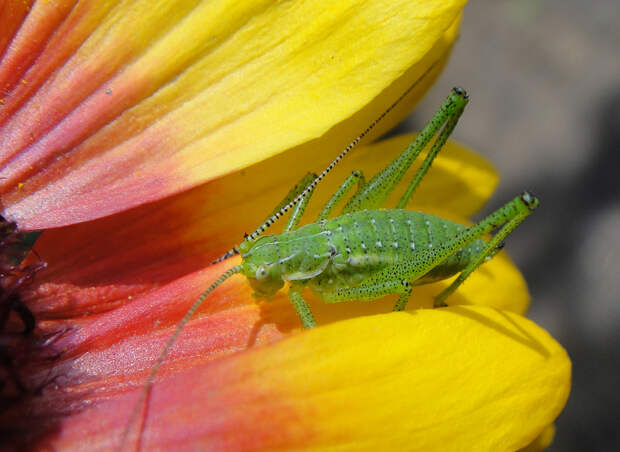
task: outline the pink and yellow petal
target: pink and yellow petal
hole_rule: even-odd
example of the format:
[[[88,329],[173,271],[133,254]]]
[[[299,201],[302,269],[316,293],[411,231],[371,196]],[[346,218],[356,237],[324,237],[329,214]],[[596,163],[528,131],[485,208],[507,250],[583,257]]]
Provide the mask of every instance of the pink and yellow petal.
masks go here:
[[[6,215],[25,228],[48,228],[104,216],[173,194],[315,139],[317,147],[339,146],[354,135],[395,97],[370,102],[394,84],[408,84],[425,76],[422,86],[437,74],[455,37],[463,0],[405,2],[360,1],[332,2],[317,10],[315,2],[282,3],[256,0],[252,2],[143,1],[81,2],[70,9],[71,2],[46,7],[46,14],[57,18],[46,22],[33,12],[24,19],[24,32],[17,34],[8,69],[0,68],[8,77],[3,107],[1,188]],[[325,133],[346,119],[347,135]],[[43,43],[26,32],[31,29],[51,38]],[[390,124],[400,118],[393,115]]]
[[[115,375],[119,376],[119,385],[129,379],[135,383],[140,380],[140,373],[146,372],[179,321],[209,283],[214,280],[235,261],[220,264],[186,276],[141,295],[132,295],[123,300],[126,304],[110,311],[110,306],[98,306],[95,288],[73,299],[73,303],[37,303],[33,305],[40,321],[38,326],[40,334],[52,334],[70,327],[70,331],[47,346],[46,354],[58,356],[74,370],[97,366],[99,374],[92,378],[99,379]],[[257,302],[244,277],[236,275],[218,288],[204,303],[188,324],[168,358],[175,368],[189,368],[199,362],[242,350],[250,344],[262,344],[271,343],[302,327],[284,289],[270,301]],[[490,263],[482,267],[491,277],[481,296],[478,291],[480,283],[476,274],[448,300],[452,304],[516,305],[515,301],[527,296],[527,290],[523,288],[524,294],[512,292],[509,284],[506,288],[505,275]],[[395,302],[394,296],[374,301],[327,304],[317,299],[309,290],[304,294],[320,326],[361,316],[369,316],[390,312]],[[422,306],[432,306],[433,298],[443,287],[436,284],[417,288],[407,308],[412,312]],[[118,371],[124,368],[139,375],[134,376]],[[105,371],[103,363],[113,366]],[[487,291],[495,296],[487,296]]]
[[[3,5],[3,14],[0,14],[0,30],[3,30],[0,34],[0,54],[6,54],[7,50],[7,47],[16,31],[20,26],[25,17],[28,13],[34,0],[29,1],[11,2],[5,2]],[[0,97],[0,104],[2,100]]]
[[[323,148],[311,155],[288,152],[259,164],[170,198],[100,220],[47,231],[37,243],[37,251],[49,267],[36,278],[37,291],[29,297],[31,307],[41,318],[62,318],[108,311],[142,294],[206,267],[225,250],[237,244],[246,232],[253,230],[272,208],[309,168],[326,166],[333,156]],[[432,210],[445,205],[462,221],[465,215],[471,215],[492,192],[497,182],[497,174],[485,160],[453,142],[448,143],[414,197],[412,208]],[[303,221],[311,222],[330,195],[353,169],[361,169],[369,177],[396,156],[415,136],[407,135],[357,149],[321,183]],[[500,265],[508,261],[499,258],[483,267],[479,284],[467,283],[465,287],[478,288],[482,284],[496,289],[484,292],[489,295],[482,304],[508,308],[507,303],[517,303],[511,310],[522,313],[527,302],[517,300],[527,292],[518,271],[511,265]],[[475,303],[478,294],[470,290],[465,299]],[[429,302],[431,293],[439,289],[435,286],[417,306]],[[475,274],[471,281],[480,279]]]
[[[555,419],[565,404],[570,388],[570,362],[563,348],[535,324],[517,315],[480,307],[456,307],[439,310],[423,310],[412,313],[395,313],[345,321],[297,335],[267,347],[261,347],[162,377],[153,389],[140,439],[142,447],[151,450],[179,449],[272,450],[310,449],[387,450],[516,450],[529,444]],[[92,450],[110,449],[117,444],[139,390],[133,394],[114,397],[78,415],[61,420],[58,435],[49,440],[56,447],[67,451],[87,445]],[[133,445],[137,440],[138,425],[134,425],[129,439]]]
[[[139,385],[181,318],[208,284],[233,263],[222,263],[179,279],[139,296],[129,296],[125,305],[101,314],[95,314],[101,306],[88,304],[90,292],[75,300],[69,312],[66,305],[39,306],[49,310],[37,312],[39,335],[54,337],[59,330],[63,333],[46,346],[45,355],[60,357],[54,361],[55,374],[63,375],[63,382],[73,388],[63,400],[63,404],[92,402],[106,397],[107,392],[124,392],[128,385]],[[206,300],[192,320],[187,324],[178,341],[167,357],[167,362],[177,370],[190,369],[202,363],[261,344],[270,344],[301,329],[301,324],[284,290],[279,292],[272,301],[257,303],[245,278],[237,275],[222,285]],[[394,296],[371,302],[352,302],[329,305],[317,299],[308,290],[304,295],[309,302],[320,326],[361,316],[369,316],[390,312],[395,300]],[[430,306],[434,295],[441,289],[435,285],[418,289],[409,304],[410,311],[415,312],[420,305]],[[461,289],[453,296],[452,303],[476,304],[479,297],[477,293]],[[497,303],[520,295],[502,291],[502,278],[495,278],[496,283],[489,291],[500,294],[493,301]],[[33,362],[33,370],[29,372],[35,378],[28,383],[35,388],[43,384],[51,373],[37,371],[39,363]],[[92,387],[105,386],[108,390],[93,392]],[[43,367],[50,365],[46,360]]]
[[[26,6],[25,10],[14,15],[8,14],[11,19],[10,27],[2,28],[1,39],[10,45],[4,54],[0,68],[0,85],[4,88],[0,113],[0,123],[4,123],[28,101],[46,81],[48,77],[74,53],[112,7],[115,2],[77,2],[73,0],[63,0],[52,2],[32,2],[31,6],[24,2],[8,2],[8,8],[14,8],[18,5]],[[32,123],[28,123],[23,126],[35,129]],[[2,18],[6,17],[4,8]],[[67,96],[75,94],[68,92]]]

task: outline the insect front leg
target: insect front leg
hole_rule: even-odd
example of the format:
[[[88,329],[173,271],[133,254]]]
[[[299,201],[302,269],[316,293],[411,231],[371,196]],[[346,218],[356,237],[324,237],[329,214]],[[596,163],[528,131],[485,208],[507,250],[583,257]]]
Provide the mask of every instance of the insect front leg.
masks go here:
[[[283,207],[289,204],[299,195],[306,190],[313,180],[317,177],[316,174],[308,172],[289,192],[267,217],[265,221],[266,221],[275,215],[279,217],[279,213]],[[286,225],[283,231],[289,231],[297,227],[310,200],[314,192],[314,188],[313,186],[301,200],[301,201],[296,204]]]
[[[314,192],[314,187],[311,187],[304,198],[298,203],[296,205],[283,231],[289,231],[297,227],[310,200]],[[315,177],[315,175],[309,174],[309,176]],[[303,178],[302,181],[303,184]]]
[[[294,199],[313,181],[316,176],[314,173],[308,172],[303,176],[287,194],[266,217],[265,221],[274,215],[281,210],[284,206],[288,204]]]
[[[298,196],[308,188],[317,175],[309,172],[300,179],[300,180],[287,194],[266,218],[263,222],[263,226],[267,227],[284,215],[283,208],[288,205]],[[306,202],[302,207],[300,212],[298,207],[292,214],[286,227],[289,230],[297,226],[300,219],[307,204],[307,199],[312,195],[312,190],[301,200]],[[231,249],[213,261],[212,264],[215,264],[225,260],[239,253],[239,248],[238,246]],[[246,240],[248,240],[248,235],[246,234]]]
[[[292,283],[288,293],[290,299],[301,321],[304,328],[308,329],[312,328],[316,326],[316,322],[312,313],[307,303],[303,298],[301,293],[303,289],[303,285],[296,283]]]
[[[410,146],[404,151],[390,164],[375,176],[357,193],[348,201],[343,210],[344,213],[365,209],[373,209],[381,207],[421,152],[440,129],[446,125],[435,142],[431,151],[418,171],[402,202],[406,203],[416,187],[430,166],[435,156],[443,145],[454,128],[468,101],[467,93],[462,88],[454,88],[444,103],[434,115]]]
[[[287,194],[283,199],[273,210],[267,217],[265,221],[277,214],[281,211],[281,209],[292,201],[305,190],[316,177],[316,174],[308,172],[307,174],[303,176],[300,180]],[[297,226],[310,199],[313,193],[312,189],[295,207],[284,229],[286,231],[293,229]]]

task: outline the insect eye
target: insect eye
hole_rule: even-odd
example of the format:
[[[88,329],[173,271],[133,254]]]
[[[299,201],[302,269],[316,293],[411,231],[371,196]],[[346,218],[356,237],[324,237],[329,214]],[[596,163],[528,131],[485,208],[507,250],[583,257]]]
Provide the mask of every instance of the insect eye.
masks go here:
[[[259,266],[256,271],[256,279],[261,280],[266,278],[268,273],[266,268],[264,267],[266,266]]]

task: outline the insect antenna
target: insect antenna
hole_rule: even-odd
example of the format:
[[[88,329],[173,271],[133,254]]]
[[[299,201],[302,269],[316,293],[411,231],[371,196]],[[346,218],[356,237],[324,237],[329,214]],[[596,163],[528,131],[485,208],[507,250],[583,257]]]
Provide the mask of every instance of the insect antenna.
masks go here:
[[[250,234],[246,234],[242,243],[254,241],[258,237],[288,211],[297,204],[315,188],[318,184],[348,153],[352,149],[382,120],[416,87],[435,66],[436,62],[428,67],[426,72],[411,85],[389,106],[352,141],[348,144],[334,160],[319,174],[315,178],[300,194],[264,222]],[[239,245],[225,252],[222,256],[212,261],[213,264],[218,263],[231,257],[239,253]]]
[[[136,403],[123,432],[118,450],[122,451],[127,440],[129,432],[150,392],[156,375],[159,369],[163,363],[168,353],[178,338],[181,331],[196,311],[208,296],[220,285],[227,279],[232,276],[241,272],[242,266],[238,265],[231,268],[219,276],[196,300],[177,325],[173,333],[168,340],[151,369],[146,382],[143,388],[139,399]]]

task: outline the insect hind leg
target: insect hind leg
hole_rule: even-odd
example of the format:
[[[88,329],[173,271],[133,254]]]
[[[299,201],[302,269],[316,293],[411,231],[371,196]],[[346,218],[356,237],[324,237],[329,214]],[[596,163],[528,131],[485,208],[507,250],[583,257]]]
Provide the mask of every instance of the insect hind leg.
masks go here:
[[[506,221],[501,228],[486,245],[484,249],[477,254],[474,258],[451,284],[436,296],[434,302],[435,307],[446,307],[445,299],[454,292],[466,279],[469,275],[481,265],[495,256],[504,246],[504,239],[538,206],[538,200],[528,192],[524,192],[520,198],[528,209],[515,212],[506,216]]]
[[[419,184],[428,171],[438,153],[443,147],[456,126],[460,117],[464,110],[464,106],[455,111],[452,116],[449,117],[445,125],[427,155],[427,156],[417,171],[405,192],[397,205],[397,209],[404,209],[408,203]]]
[[[361,286],[374,286],[394,283],[388,283],[384,281],[406,281],[415,282],[441,263],[447,258],[482,236],[504,225],[489,243],[466,267],[454,283],[439,296],[439,304],[463,282],[471,272],[489,256],[493,254],[498,246],[509,233],[528,216],[538,205],[538,200],[529,193],[525,192],[492,213],[476,224],[462,231],[442,244],[419,253],[414,259],[408,260],[391,265],[371,275],[361,282]],[[404,309],[406,301],[403,297],[402,304],[397,307]]]
[[[343,210],[344,213],[365,209],[374,209],[382,206],[421,152],[435,135],[442,130],[432,149],[437,153],[456,124],[468,101],[468,94],[462,88],[454,88],[446,100],[418,135],[416,139],[394,160],[385,168],[378,173],[357,193],[348,201]],[[416,185],[410,186],[406,195],[405,203],[430,166],[434,157],[427,158],[418,171],[414,180],[418,179]]]
[[[401,294],[394,308],[395,311],[399,310],[403,310],[412,292],[412,286],[406,279],[402,280],[392,280],[369,284],[365,284],[355,287],[338,289],[332,292],[325,292],[321,293],[321,297],[328,303],[333,303],[352,300],[353,299],[363,301],[371,301],[384,296],[397,293]]]

